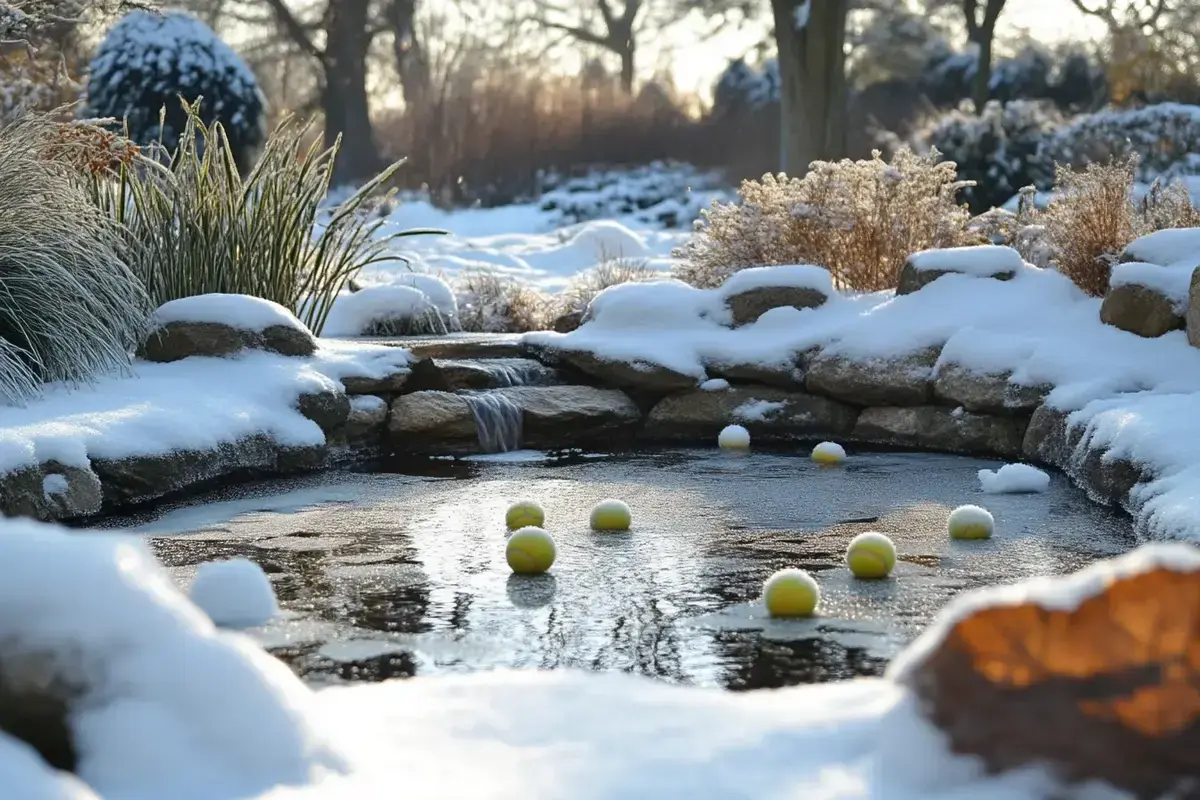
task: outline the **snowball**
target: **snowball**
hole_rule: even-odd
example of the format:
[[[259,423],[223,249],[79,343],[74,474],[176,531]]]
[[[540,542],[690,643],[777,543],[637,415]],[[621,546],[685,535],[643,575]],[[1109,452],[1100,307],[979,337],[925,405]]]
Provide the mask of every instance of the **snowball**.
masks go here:
[[[265,624],[277,615],[279,609],[270,579],[259,565],[245,557],[227,560],[207,562],[199,565],[189,591],[190,599],[219,626],[229,628],[248,628]]]
[[[990,277],[1002,272],[1018,272],[1024,268],[1025,262],[1017,251],[1011,247],[991,245],[933,249],[917,252],[908,257],[909,262],[917,271],[951,271],[976,277]]]
[[[243,331],[260,332],[271,327],[281,326],[307,331],[306,327],[290,310],[275,302],[249,295],[213,293],[181,298],[163,304],[154,312],[154,324],[159,327],[174,322],[208,323],[221,324]]]
[[[750,435],[747,429],[739,425],[729,425],[720,432],[718,438],[718,447],[725,449],[746,449],[750,447]]]
[[[730,385],[727,380],[719,378],[705,380],[699,385],[699,389],[703,391],[721,391],[729,389]]]
[[[1035,493],[1044,492],[1049,488],[1050,476],[1043,471],[1027,464],[1014,463],[1005,465],[996,471],[984,469],[978,471],[978,475],[983,492],[990,494],[1011,493]]]

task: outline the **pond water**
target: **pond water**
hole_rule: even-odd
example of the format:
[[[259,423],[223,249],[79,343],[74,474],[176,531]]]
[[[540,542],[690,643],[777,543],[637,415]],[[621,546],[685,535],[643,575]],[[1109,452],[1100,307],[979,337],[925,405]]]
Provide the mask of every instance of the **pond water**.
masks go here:
[[[891,657],[926,626],[950,597],[964,589],[1069,571],[1134,546],[1129,519],[1093,504],[1063,476],[1053,475],[1050,492],[1033,495],[982,495],[976,473],[997,463],[944,455],[878,452],[854,454],[844,468],[821,468],[797,453],[761,452],[739,456],[708,449],[576,455],[556,459],[525,452],[465,460],[407,462],[366,473],[332,473],[232,490],[146,515],[107,521],[141,531],[183,585],[198,562],[236,555],[252,557],[272,575],[285,615],[251,634],[310,681],[365,680],[502,667],[616,670],[645,674],[673,682],[750,689],[880,674]],[[541,501],[560,553],[550,575],[512,576],[504,560],[504,510],[521,497]],[[799,566],[815,573],[823,593],[819,617],[801,621],[770,621],[758,603],[762,583],[776,568]],[[847,540],[865,530],[883,530],[896,541],[901,559],[892,579],[882,582],[854,581],[841,563]],[[962,503],[983,504],[997,517],[997,536],[986,542],[954,542],[945,535],[945,514]],[[635,520],[630,533],[594,533],[587,527],[590,507],[609,496],[627,501]]]

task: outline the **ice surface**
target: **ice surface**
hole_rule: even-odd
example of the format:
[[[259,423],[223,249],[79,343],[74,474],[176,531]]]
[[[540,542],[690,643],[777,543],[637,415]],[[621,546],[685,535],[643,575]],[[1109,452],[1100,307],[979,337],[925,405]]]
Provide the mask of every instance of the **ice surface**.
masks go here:
[[[935,249],[917,252],[909,256],[909,261],[917,271],[953,271],[977,277],[988,277],[1004,272],[1017,272],[1024,268],[1025,264],[1019,253],[1011,247],[992,245]]]
[[[258,332],[274,326],[283,326],[308,331],[296,315],[281,305],[265,299],[245,295],[231,294],[207,294],[172,300],[159,307],[154,314],[154,323],[159,326],[174,322],[215,323],[229,326],[239,330]]]
[[[1033,493],[1044,492],[1049,488],[1050,476],[1041,470],[1028,464],[1014,463],[1007,464],[996,470],[981,469],[978,474],[983,492],[990,494],[1011,493]]]

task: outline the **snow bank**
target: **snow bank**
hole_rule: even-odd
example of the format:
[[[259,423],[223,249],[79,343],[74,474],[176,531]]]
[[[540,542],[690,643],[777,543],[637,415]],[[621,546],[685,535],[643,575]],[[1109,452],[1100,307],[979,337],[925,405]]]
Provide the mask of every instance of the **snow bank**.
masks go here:
[[[79,686],[82,695],[70,702],[69,724],[79,754],[78,775],[98,796],[136,799],[252,797],[281,784],[306,784],[321,776],[346,769],[350,764],[330,737],[315,698],[284,665],[241,636],[217,632],[203,615],[186,601],[140,539],[98,532],[81,535],[26,521],[0,521],[0,637],[5,643],[3,663],[12,670],[25,659],[47,658],[52,673]],[[84,796],[58,791],[68,780],[47,771],[39,775],[7,737],[0,735],[0,768],[6,796],[26,798]],[[15,791],[10,765],[16,769],[31,791]]]
[[[787,266],[759,267],[740,270],[729,277],[719,290],[720,296],[724,299],[758,288],[782,287],[812,289],[823,293],[828,297],[837,297],[829,271],[819,266],[807,265],[791,265]]]
[[[952,271],[976,277],[991,277],[1004,272],[1018,272],[1025,268],[1025,262],[1017,251],[1011,247],[995,245],[981,245],[964,247],[933,249],[918,252],[911,255],[907,261],[918,271]]]
[[[1034,578],[1017,584],[974,590],[959,595],[940,612],[935,622],[890,664],[886,673],[889,678],[904,682],[937,647],[955,624],[981,610],[992,607],[1032,604],[1051,611],[1074,611],[1085,601],[1102,593],[1113,581],[1164,567],[1190,572],[1200,572],[1200,549],[1184,543],[1152,543],[1117,558],[1098,562],[1067,576]]]
[[[1157,231],[1136,239],[1125,248],[1121,257],[1131,260],[1164,266],[1184,262],[1192,267],[1200,266],[1200,228],[1177,228]]]
[[[222,324],[239,330],[260,332],[270,327],[281,326],[307,331],[303,323],[290,311],[282,305],[260,298],[246,295],[213,293],[177,299],[164,304],[157,309],[154,315],[154,323],[159,326],[175,322],[208,323]]]
[[[423,293],[432,305],[438,309],[444,316],[453,317],[457,315],[457,304],[454,292],[450,285],[444,280],[434,275],[411,272],[402,272],[395,276],[394,283],[416,289]]]
[[[614,220],[603,220],[584,224],[569,242],[572,247],[587,251],[601,259],[610,258],[637,258],[647,254],[648,249],[644,240],[627,227]]]
[[[1110,286],[1137,285],[1153,289],[1172,300],[1179,311],[1186,310],[1193,268],[1182,264],[1163,266],[1153,263],[1130,262],[1115,265],[1110,276]],[[1200,253],[1196,264],[1200,267]]]
[[[707,329],[715,326],[714,319],[722,316],[716,293],[698,289],[676,280],[621,284],[604,289],[590,302],[590,321],[584,326],[592,331],[612,331],[619,332],[653,330]]]
[[[1015,463],[1005,465],[996,471],[984,469],[978,471],[978,476],[983,492],[990,494],[1013,493],[1037,493],[1044,492],[1049,488],[1050,476],[1043,471],[1027,464]]]
[[[322,334],[331,337],[356,337],[368,333],[374,326],[399,320],[419,320],[429,317],[440,318],[440,310],[423,291],[412,286],[393,285],[369,286],[354,293],[346,292],[338,296],[329,312]],[[437,323],[430,320],[435,328]]]

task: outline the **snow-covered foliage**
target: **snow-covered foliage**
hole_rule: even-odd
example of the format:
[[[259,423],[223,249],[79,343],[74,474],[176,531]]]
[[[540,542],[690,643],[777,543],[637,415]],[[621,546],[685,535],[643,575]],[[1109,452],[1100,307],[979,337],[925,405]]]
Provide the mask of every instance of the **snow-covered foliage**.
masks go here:
[[[994,61],[989,79],[989,98],[1005,103],[1017,99],[1048,100],[1061,109],[1079,109],[1093,107],[1105,100],[1106,88],[1103,67],[1079,50],[1055,53],[1031,44],[1014,56]],[[977,67],[977,53],[972,49],[960,53],[943,46],[934,48],[918,81],[921,90],[935,106],[952,108],[971,95],[971,86]]]
[[[937,117],[915,137],[920,147],[934,147],[956,165],[960,179],[974,181],[975,185],[963,188],[963,196],[973,211],[978,213],[1001,205],[1028,184],[1047,189],[1053,178],[1053,162],[1043,151],[1043,143],[1052,132],[1063,124],[1063,116],[1048,101],[1014,100],[1007,103],[989,102],[979,116],[969,109],[951,110]]]
[[[151,309],[145,291],[124,260],[116,227],[100,214],[81,187],[65,149],[71,142],[60,137],[60,127],[46,118],[30,117],[0,128],[0,270],[0,402],[20,402],[39,393],[44,382],[80,383],[104,372],[129,368],[131,354],[146,329]],[[58,147],[58,161],[46,156]]]
[[[714,89],[713,113],[717,118],[761,109],[766,106],[779,103],[781,86],[777,60],[771,59],[756,67],[739,58],[731,61],[719,77]]]
[[[453,317],[448,321],[439,308],[424,292],[412,285],[380,285],[367,287],[356,292],[344,292],[338,296],[331,309],[323,330],[324,335],[334,337],[429,335],[447,333],[453,325]]]
[[[742,203],[715,203],[697,226],[697,235],[675,254],[685,262],[676,268],[676,277],[700,287],[716,287],[741,268],[772,265],[813,264],[828,268],[837,287],[868,291],[895,287],[904,260],[916,250],[972,243],[966,228],[969,214],[957,204],[956,195],[964,184],[957,180],[953,163],[939,161],[936,151],[922,157],[902,148],[889,163],[876,154],[870,161],[815,162],[804,179],[767,175],[760,181],[744,181],[739,191]]]
[[[1049,136],[1044,145],[1045,157],[1052,161],[1077,167],[1131,154],[1139,156],[1136,174],[1137,179],[1150,183],[1157,178],[1169,178],[1200,173],[1200,106],[1163,103],[1136,109],[1122,110],[1109,109],[1078,117]]]
[[[567,178],[557,175],[545,176],[543,180],[544,191],[539,201],[540,209],[551,214],[556,225],[564,225],[616,217],[633,217],[640,222],[667,228],[687,228],[715,196],[722,196],[720,176],[715,173],[701,171],[688,164],[656,162],[645,166],[623,169],[596,169],[581,177]]]
[[[102,41],[89,67],[86,105],[83,112],[87,117],[125,119],[132,139],[144,145],[161,140],[168,150],[174,151],[188,119],[179,98],[190,104],[203,97],[199,112],[205,125],[218,121],[224,126],[239,166],[246,170],[265,137],[265,99],[249,66],[202,21],[184,12],[155,13],[135,9],[116,23]],[[160,129],[160,112],[165,109],[165,120]]]

